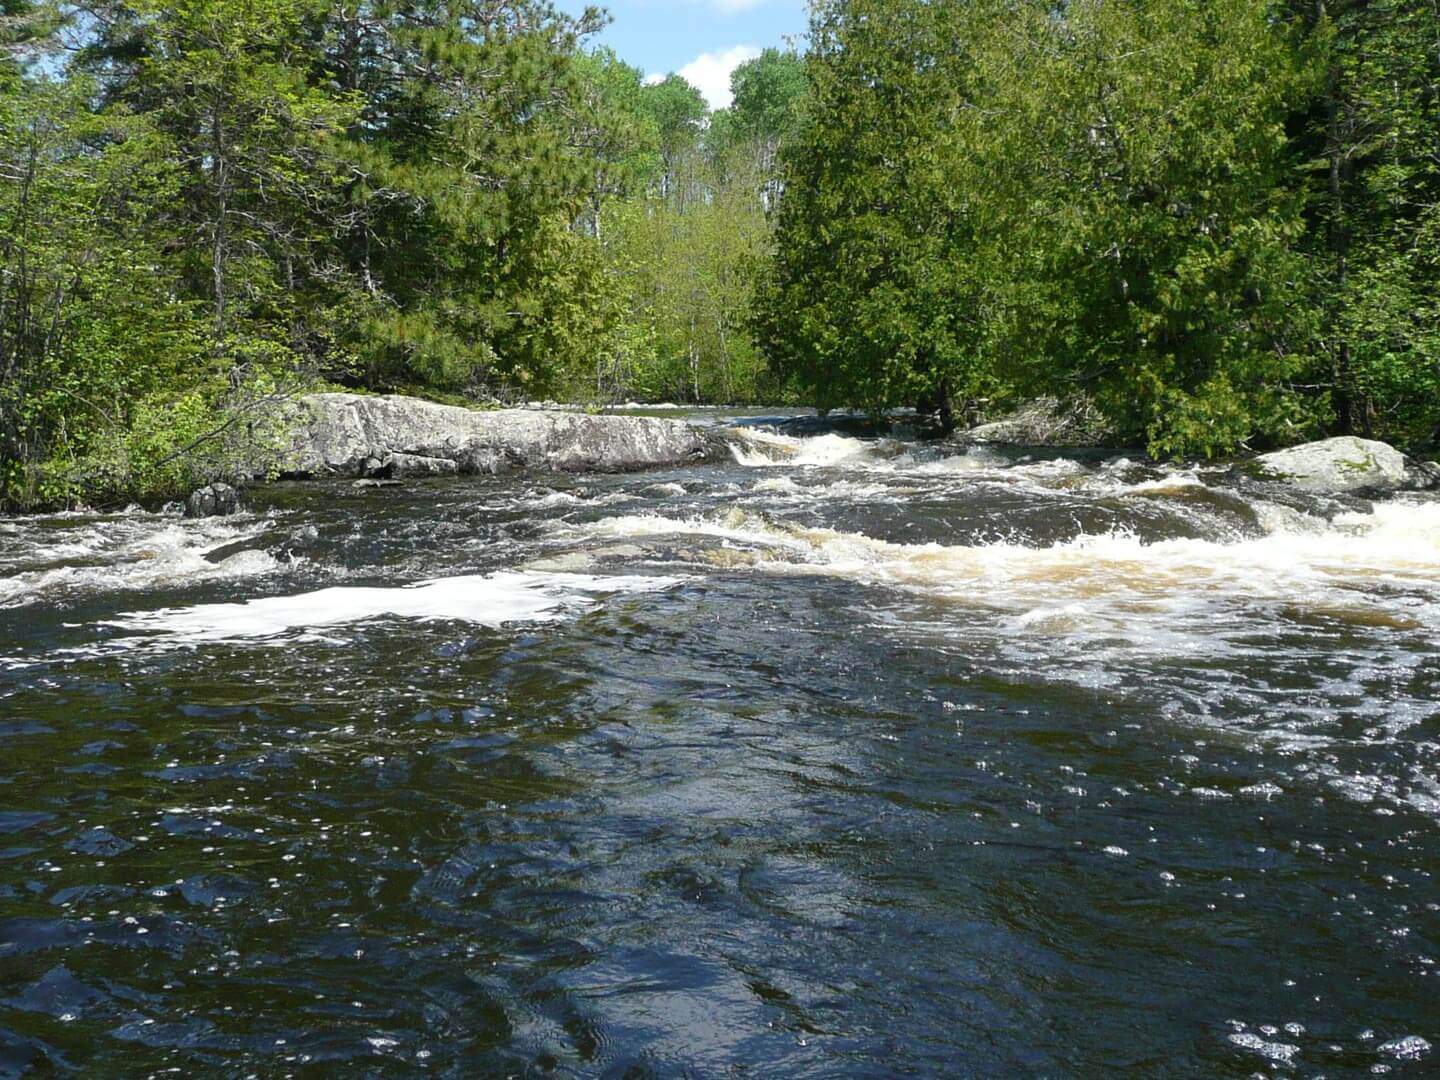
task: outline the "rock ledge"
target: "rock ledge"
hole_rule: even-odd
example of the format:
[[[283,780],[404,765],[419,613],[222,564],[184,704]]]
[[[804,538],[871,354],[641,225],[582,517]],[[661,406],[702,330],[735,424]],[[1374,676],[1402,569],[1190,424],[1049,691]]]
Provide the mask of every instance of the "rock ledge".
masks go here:
[[[555,471],[630,471],[649,467],[686,464],[722,455],[725,443],[714,434],[677,420],[514,409],[477,411],[405,397],[326,393],[306,396],[284,405],[279,417],[282,445],[262,470],[290,477],[415,477],[494,474],[515,469]]]

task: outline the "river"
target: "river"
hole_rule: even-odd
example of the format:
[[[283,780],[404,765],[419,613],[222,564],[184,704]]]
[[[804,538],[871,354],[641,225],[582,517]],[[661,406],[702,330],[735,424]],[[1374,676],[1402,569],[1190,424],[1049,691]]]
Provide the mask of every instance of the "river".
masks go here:
[[[1194,1076],[1426,1074],[1440,1027],[1440,500],[1413,494],[1370,506],[1267,491],[1204,468],[1156,467],[1110,454],[1036,454],[828,435],[765,435],[729,463],[618,476],[518,476],[362,489],[345,482],[271,486],[241,517],[196,521],[139,512],[0,520],[0,1071],[119,1076]]]

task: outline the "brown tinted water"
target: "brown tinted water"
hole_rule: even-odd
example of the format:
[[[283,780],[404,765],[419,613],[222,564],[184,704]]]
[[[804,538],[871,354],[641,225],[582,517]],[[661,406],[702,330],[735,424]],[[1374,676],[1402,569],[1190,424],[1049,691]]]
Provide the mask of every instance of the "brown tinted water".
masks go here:
[[[1155,469],[1108,456],[1045,457],[824,436],[771,439],[730,464],[618,477],[517,477],[372,490],[325,484],[273,487],[241,518],[202,522],[139,513],[0,520],[0,1075],[193,1076],[1080,1076],[1423,1075],[1435,1065],[1440,914],[1440,503],[1415,496],[1369,505],[1296,498],[1201,471]]]

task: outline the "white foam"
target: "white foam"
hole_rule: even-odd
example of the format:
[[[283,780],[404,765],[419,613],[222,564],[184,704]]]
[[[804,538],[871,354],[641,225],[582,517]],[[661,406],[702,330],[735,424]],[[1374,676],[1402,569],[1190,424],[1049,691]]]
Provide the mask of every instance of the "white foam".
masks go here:
[[[906,455],[895,460],[890,467],[911,475],[937,477],[977,477],[994,476],[1015,471],[1040,475],[1064,476],[1083,471],[1083,465],[1062,459],[1047,462],[1015,464],[994,450],[983,447],[971,447],[961,453],[928,460]]]
[[[1367,741],[1392,742],[1433,714],[1433,701],[1374,694],[1379,678],[1400,686],[1429,655],[1440,629],[1440,501],[1416,497],[1378,505],[1374,514],[1344,514],[1332,522],[1274,514],[1269,535],[1226,541],[1178,539],[1149,543],[1121,530],[1043,547],[1000,542],[969,545],[897,544],[858,534],[779,523],[743,510],[680,520],[651,515],[619,517],[568,530],[582,538],[663,539],[666,558],[685,557],[684,537],[696,537],[694,563],[772,575],[825,576],[893,589],[910,597],[906,603],[874,605],[889,614],[876,627],[944,648],[988,656],[1020,673],[1097,690],[1146,685],[1170,721],[1219,726],[1286,754],[1316,752],[1347,736],[1334,712],[1295,714],[1293,698],[1342,703],[1349,722],[1364,721]],[[1365,775],[1319,770],[1314,774],[1338,796],[1391,811],[1403,807],[1440,816],[1440,785],[1414,777],[1404,786]],[[1345,665],[1313,665],[1295,638],[1318,634],[1324,642],[1345,638]],[[1242,793],[1248,797],[1275,797],[1276,791],[1257,786]],[[1227,794],[1200,786],[1193,796],[1214,799]]]
[[[518,508],[529,509],[552,509],[564,507],[596,507],[640,500],[638,496],[623,492],[614,492],[603,495],[594,495],[585,490],[580,493],[556,490],[551,490],[543,494],[538,494],[518,502],[503,500],[485,504],[483,508],[490,511],[510,511]]]
[[[730,450],[737,463],[749,467],[767,467],[793,463],[800,449],[803,440],[764,432],[738,430],[733,433]]]
[[[1300,1049],[1297,1045],[1268,1041],[1252,1033],[1241,1032],[1229,1034],[1229,1041],[1238,1047],[1252,1052],[1280,1065],[1287,1066],[1293,1065],[1293,1059]]]
[[[810,482],[800,484],[787,474],[759,480],[749,487],[748,494],[762,497],[762,501],[832,503],[838,500],[899,501],[918,492],[916,487],[883,483],[866,483],[842,478],[829,482]]]
[[[1440,630],[1440,502],[1385,504],[1372,515],[1346,515],[1322,531],[1286,531],[1230,542],[1178,538],[1149,544],[1124,531],[1085,536],[1044,548],[1004,541],[975,545],[897,544],[859,534],[778,524],[739,509],[721,515],[680,520],[647,514],[617,517],[578,528],[581,537],[627,538],[690,536],[718,540],[735,551],[726,557],[727,566],[750,565],[765,573],[831,576],[904,590],[924,599],[939,633],[964,632],[958,609],[987,610],[1003,617],[995,627],[1017,639],[1070,639],[1094,656],[1241,658],[1266,654],[1267,644],[1255,632],[1297,618],[1400,631]]]
[[[874,453],[874,444],[834,433],[801,440],[793,463],[802,466],[825,467],[872,460]]]
[[[272,638],[299,632],[302,637],[322,638],[321,630],[387,616],[424,621],[456,621],[494,627],[517,622],[550,622],[589,608],[606,595],[658,591],[679,583],[677,578],[628,576],[612,577],[560,573],[506,572],[425,581],[406,587],[337,587],[296,595],[125,614],[105,625],[163,638],[166,642],[186,644]]]
[[[731,443],[732,454],[738,463],[751,467],[793,466],[798,467],[853,467],[870,465],[876,461],[876,446],[875,442],[834,434],[798,438],[762,432],[746,431],[733,433],[736,437]]]
[[[1003,541],[981,545],[899,544],[827,529],[805,529],[774,524],[738,510],[719,517],[678,519],[646,515],[617,516],[586,527],[589,532],[614,537],[690,534],[717,537],[794,551],[807,571],[840,573],[876,581],[944,588],[1043,585],[1048,608],[1059,599],[1123,595],[1156,597],[1235,588],[1254,596],[1302,598],[1295,590],[1318,584],[1382,578],[1430,587],[1440,571],[1440,502],[1383,504],[1372,514],[1346,514],[1321,532],[1281,530],[1262,537],[1226,543],[1186,538],[1148,543],[1125,531],[1088,535],[1041,549]]]
[[[220,561],[211,561],[206,554],[233,543],[261,538],[253,519],[233,518],[186,522],[173,517],[135,513],[81,522],[69,527],[31,529],[22,547],[23,561],[16,555],[9,560],[9,576],[0,577],[0,607],[19,607],[76,592],[134,591],[255,577],[280,571],[285,566],[263,550],[245,550]]]
[[[1206,487],[1200,478],[1193,473],[1187,472],[1177,472],[1155,479],[1125,486],[1122,490],[1123,495],[1145,495],[1175,493]]]
[[[853,438],[834,434],[799,438],[763,432],[736,432],[731,448],[735,460],[746,467],[769,469],[788,468],[802,472],[822,467],[854,478],[832,482],[828,489],[815,483],[795,491],[782,488],[788,477],[756,483],[754,491],[805,497],[890,497],[934,493],[950,497],[982,485],[999,485],[1044,498],[1085,496],[1105,498],[1167,500],[1207,489],[1206,477],[1218,474],[1216,468],[1161,466],[1149,479],[1135,480],[1136,463],[1122,457],[1092,466],[1065,456],[1046,459],[1015,458],[991,447],[973,446],[936,457],[934,449],[912,449],[901,452],[900,444]],[[1253,504],[1256,514],[1284,520],[1302,530],[1304,514],[1258,502]],[[1172,502],[1172,508],[1183,517],[1203,519],[1214,526],[1214,512],[1201,505]],[[1220,524],[1225,530],[1235,532],[1233,520]]]
[[[545,495],[528,500],[521,504],[527,507],[541,509],[563,506],[570,506],[583,505],[587,500],[569,492],[559,491],[552,491]]]
[[[911,494],[916,488],[948,490],[984,482],[1024,487],[1040,495],[1090,486],[1102,493],[1117,493],[1126,489],[1111,476],[1099,477],[1080,462],[1063,458],[1016,461],[988,447],[969,447],[943,457],[903,450],[898,443],[862,439],[833,434],[799,438],[763,432],[745,431],[732,433],[731,454],[738,463],[751,468],[841,471],[869,478],[871,492],[884,492],[884,485],[907,484],[912,486],[895,494]],[[832,494],[845,495],[850,493],[838,488]],[[1157,480],[1157,490],[1165,483]]]
[[[789,495],[802,495],[808,490],[786,475],[761,480],[752,485],[751,490],[757,493]]]

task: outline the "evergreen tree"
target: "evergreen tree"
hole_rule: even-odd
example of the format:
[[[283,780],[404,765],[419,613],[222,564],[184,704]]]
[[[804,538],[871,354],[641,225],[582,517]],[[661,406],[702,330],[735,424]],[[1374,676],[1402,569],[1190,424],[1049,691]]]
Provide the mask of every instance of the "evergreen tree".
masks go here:
[[[1303,369],[1307,333],[1298,203],[1284,187],[1293,162],[1283,126],[1287,110],[1308,91],[1315,65],[1259,0],[1106,2],[950,4],[833,0],[815,9],[809,67],[815,95],[812,115],[788,160],[776,265],[757,315],[772,360],[826,407],[935,402],[998,390],[1090,397],[1119,427],[1162,453],[1223,452],[1258,432],[1286,436],[1302,419],[1290,382]]]
[[[324,219],[338,197],[342,176],[336,141],[355,114],[355,101],[309,84],[306,24],[320,15],[315,0],[190,0],[178,4],[137,0],[115,13],[111,31],[90,54],[91,67],[108,75],[111,109],[144,116],[168,139],[180,177],[179,205],[163,208],[176,243],[184,254],[184,278],[188,295],[203,297],[210,308],[216,362],[234,369],[288,363],[292,349],[303,344],[302,312],[324,262],[328,229]]]
[[[1283,125],[1288,111],[1316,85],[1319,69],[1291,26],[1273,19],[1270,5],[1256,0],[1111,4],[1094,1],[1070,5],[1050,40],[1054,61],[1038,63],[1025,95],[1039,91],[1050,108],[1034,107],[1047,227],[1037,232],[1050,266],[1036,275],[1050,301],[1019,313],[1016,345],[1032,343],[1018,370],[1006,371],[1024,387],[1086,393],[1126,436],[1142,436],[1153,451],[1170,455],[1229,452],[1253,437],[1292,440],[1316,429],[1294,386],[1305,367],[1314,326],[1308,310],[1300,206],[1285,184],[1297,161]]]
[[[972,35],[976,5],[934,5],[913,0],[832,0],[814,7],[808,65],[810,104],[807,121],[786,155],[775,261],[761,292],[755,328],[773,367],[823,410],[847,405],[879,410],[902,404],[942,402],[977,390],[976,255],[981,192],[953,185],[943,166],[965,158],[952,124],[973,92]]]
[[[593,9],[576,20],[560,15],[542,0],[433,0],[424,4],[378,5],[363,21],[374,42],[353,46],[359,34],[341,35],[356,55],[337,58],[334,68],[353,72],[366,100],[364,122],[352,131],[353,156],[363,174],[350,197],[366,209],[349,246],[349,259],[375,304],[354,347],[363,360],[358,376],[375,386],[427,385],[451,391],[487,386],[537,392],[555,386],[584,356],[593,329],[583,294],[570,293],[594,280],[594,255],[570,229],[586,208],[598,175],[583,123],[585,84],[576,62],[577,44],[601,22]]]
[[[1440,5],[1433,0],[1334,0],[1313,6],[1315,38],[1326,47],[1328,71],[1323,87],[1300,117],[1301,140],[1313,164],[1299,179],[1308,193],[1311,210],[1311,249],[1317,266],[1316,308],[1322,318],[1321,361],[1312,379],[1331,393],[1337,429],[1417,444],[1440,443],[1440,140]]]

